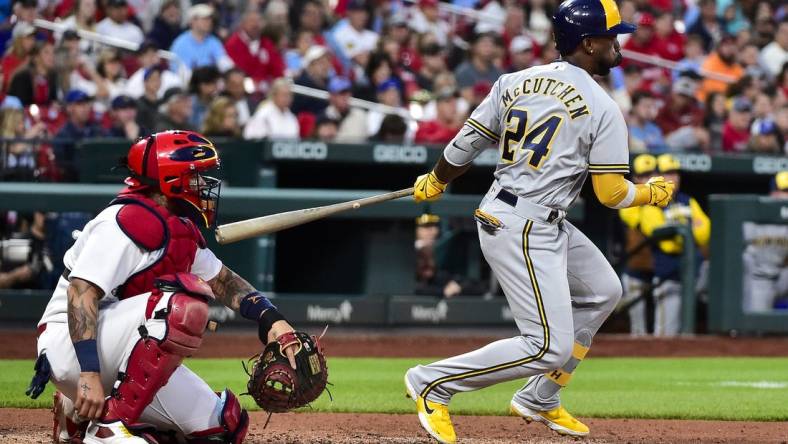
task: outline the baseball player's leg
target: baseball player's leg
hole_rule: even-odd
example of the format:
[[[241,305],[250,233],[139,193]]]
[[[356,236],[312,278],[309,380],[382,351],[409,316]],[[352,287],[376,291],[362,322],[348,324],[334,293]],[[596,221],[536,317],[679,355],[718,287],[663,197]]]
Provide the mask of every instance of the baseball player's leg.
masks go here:
[[[554,369],[567,359],[572,349],[572,319],[568,285],[566,281],[566,235],[555,225],[545,225],[524,219],[501,207],[503,204],[496,200],[480,207],[491,216],[491,227],[479,223],[481,248],[504,291],[521,335],[492,343],[478,350],[431,364],[410,369],[404,377],[409,395],[414,398],[421,424],[432,436],[445,443],[453,443],[457,439],[446,407],[454,393],[475,390],[501,382],[520,378]]]
[[[125,427],[137,425],[143,412],[181,363],[184,357],[191,355],[199,348],[208,317],[207,295],[201,296],[198,289],[190,287],[189,291],[155,292],[149,297],[143,312],[143,321],[138,329],[137,337],[130,341],[128,353],[121,359],[122,364],[117,375],[117,380],[107,401],[101,419],[90,424],[85,441],[86,444],[110,443],[114,437],[121,436]]]
[[[81,424],[75,413],[72,400],[76,398],[76,391],[79,378],[80,369],[69,333],[68,326],[66,322],[49,322],[37,340],[37,350],[39,355],[45,353],[52,370],[50,379],[58,391],[54,413],[55,426],[58,430],[53,432],[64,439],[75,435],[75,430],[86,428],[86,423]],[[130,350],[130,346],[139,336],[137,329],[145,320],[145,308],[148,298],[146,294],[109,304],[103,303],[99,312],[97,343],[104,393],[109,394],[117,377],[119,368],[124,358]]]
[[[629,306],[627,309],[630,321],[630,333],[633,335],[644,335],[647,333],[646,324],[646,303],[644,298],[644,294],[646,290],[646,284],[642,279],[625,273],[622,277],[622,286],[624,291],[624,295],[622,301],[626,300]]]
[[[477,350],[430,364],[416,367],[408,371],[406,378],[412,389],[431,401],[446,405],[455,393],[479,389],[501,382],[521,378],[554,369],[566,361],[572,350],[572,319],[568,285],[566,281],[566,235],[555,225],[546,225],[526,220],[502,208],[505,204],[493,202],[481,208],[502,222],[503,228],[495,230],[480,226],[479,232],[482,251],[503,289],[521,335],[497,341]]]
[[[668,279],[659,281],[655,286],[653,291],[655,304],[654,336],[674,336],[679,334],[681,323],[681,285],[679,281]]]
[[[140,417],[140,422],[155,426],[159,432],[173,433],[180,439],[191,439],[198,438],[220,442],[239,443],[245,436],[248,426],[248,414],[241,407],[237,398],[229,389],[219,393],[214,392],[201,378],[182,364],[173,373],[165,386],[160,389]]]
[[[584,358],[591,344],[593,337],[615,307],[621,297],[622,289],[618,277],[604,256],[584,234],[567,222],[564,227],[568,234],[568,280],[573,305],[572,309],[574,325],[574,347],[571,355],[558,370],[532,377],[523,388],[515,394],[512,401],[513,407],[532,412],[543,412],[542,419],[552,428],[560,432],[577,435],[588,434],[588,428],[574,418],[560,406],[559,390],[567,385],[575,369]]]
[[[747,304],[744,311],[751,312],[764,312],[771,311],[774,305],[774,301],[778,293],[778,282],[779,275],[772,278],[765,276],[750,275],[744,277],[748,280],[749,294],[746,300]]]

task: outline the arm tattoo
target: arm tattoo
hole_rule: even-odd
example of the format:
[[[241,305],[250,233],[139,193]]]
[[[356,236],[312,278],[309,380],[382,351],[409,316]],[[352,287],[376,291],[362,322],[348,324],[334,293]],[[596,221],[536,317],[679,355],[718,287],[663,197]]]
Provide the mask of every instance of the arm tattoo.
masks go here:
[[[89,339],[96,339],[97,334],[98,300],[102,295],[101,290],[97,288],[89,282],[75,278],[69,285],[67,290],[68,304],[67,310],[69,333],[73,342]]]
[[[217,300],[226,306],[236,311],[239,310],[241,298],[254,291],[256,289],[244,279],[225,266],[222,266],[222,268],[217,276],[208,282],[215,295]]]

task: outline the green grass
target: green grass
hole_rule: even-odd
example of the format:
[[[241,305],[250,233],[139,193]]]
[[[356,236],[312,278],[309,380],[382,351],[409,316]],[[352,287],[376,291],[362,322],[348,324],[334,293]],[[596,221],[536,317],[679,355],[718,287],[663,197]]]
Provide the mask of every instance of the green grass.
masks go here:
[[[750,420],[788,421],[788,358],[595,358],[583,363],[570,385],[562,394],[562,403],[578,416],[605,417]],[[404,398],[402,378],[405,369],[419,363],[429,363],[429,359],[331,358],[329,364],[333,402],[324,394],[313,406],[317,411],[409,413],[413,408],[412,402]],[[34,401],[24,397],[24,390],[31,374],[32,361],[16,360],[0,360],[0,407],[49,407],[51,400],[51,383],[47,392]],[[512,394],[523,382],[514,381],[475,392],[456,395],[451,405],[452,413],[459,414],[505,415]],[[237,393],[244,392],[245,377],[238,359],[190,359],[186,364],[217,390],[227,386]],[[254,407],[249,397],[242,397],[245,407]],[[759,388],[746,385],[754,384],[767,387]]]

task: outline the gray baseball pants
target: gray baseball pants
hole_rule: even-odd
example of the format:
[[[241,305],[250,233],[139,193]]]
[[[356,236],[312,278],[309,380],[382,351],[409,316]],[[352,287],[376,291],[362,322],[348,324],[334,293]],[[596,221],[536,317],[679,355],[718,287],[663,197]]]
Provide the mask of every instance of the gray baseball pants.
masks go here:
[[[564,213],[554,210],[519,199],[514,206],[498,198],[500,188],[494,183],[479,208],[496,223],[477,223],[482,252],[501,285],[521,335],[500,340],[474,351],[411,369],[406,376],[414,389],[431,401],[447,404],[455,393],[476,390],[501,382],[535,376],[514,396],[514,401],[537,410],[551,410],[560,404],[558,392],[568,381],[574,369],[585,355],[593,336],[617,304],[623,292],[618,277],[603,255],[590,240],[568,221],[563,220]]]

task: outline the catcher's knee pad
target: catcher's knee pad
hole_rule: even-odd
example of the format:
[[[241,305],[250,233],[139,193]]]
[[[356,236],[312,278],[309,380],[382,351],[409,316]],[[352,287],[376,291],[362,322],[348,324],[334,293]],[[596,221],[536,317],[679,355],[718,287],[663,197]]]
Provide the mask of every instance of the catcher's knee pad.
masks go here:
[[[197,350],[201,344],[202,336],[208,321],[208,306],[207,301],[214,298],[213,294],[209,286],[203,280],[196,276],[188,273],[176,273],[178,274],[164,276],[157,281],[158,291],[173,291],[168,303],[166,311],[163,315],[156,313],[156,317],[165,316],[167,328],[166,336],[161,340],[162,350],[181,356],[189,356]]]
[[[221,399],[222,404],[222,408],[220,416],[220,427],[193,433],[187,439],[188,444],[206,444],[220,442],[234,444],[241,444],[247,434],[249,425],[249,419],[247,411],[242,408],[237,398],[229,389],[225,389],[223,392],[217,393]]]
[[[208,306],[206,299],[213,296],[208,286],[202,281],[203,287],[193,285],[196,276],[180,273],[176,277],[166,276],[174,280],[161,281],[159,287],[156,291],[160,293],[173,291],[165,308],[154,313],[155,319],[164,319],[166,327],[164,336],[160,339],[149,337],[145,328],[140,328],[141,338],[132,349],[125,372],[120,373],[110,398],[107,402],[102,420],[106,422],[121,420],[127,424],[134,424],[160,388],[166,384],[170,376],[181,363],[184,357],[189,356],[199,348],[208,319]]]

